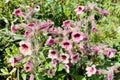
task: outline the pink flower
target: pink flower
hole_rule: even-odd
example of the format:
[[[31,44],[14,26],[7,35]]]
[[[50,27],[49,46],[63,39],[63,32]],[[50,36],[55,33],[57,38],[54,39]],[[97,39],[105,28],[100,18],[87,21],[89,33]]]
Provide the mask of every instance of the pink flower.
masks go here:
[[[29,80],[34,80],[34,76],[35,75],[31,74]]]
[[[49,37],[46,42],[47,45],[50,46],[55,43],[55,40],[50,37]]]
[[[48,58],[49,58],[53,59],[58,58],[58,52],[55,50],[49,50]]]
[[[19,43],[20,47],[20,54],[21,52],[24,56],[28,55],[31,55],[32,54],[31,47],[31,43],[26,41],[22,41]]]
[[[50,21],[49,19],[48,21],[41,23],[41,28],[45,28],[50,26],[54,24],[54,22]]]
[[[72,42],[69,40],[63,40],[62,43],[62,48],[66,49],[67,50],[73,49],[72,48]]]
[[[20,55],[19,57],[13,58],[13,57],[8,60],[9,63],[11,63],[11,66],[14,67],[14,64],[20,61],[22,58]]]
[[[91,31],[94,31],[92,32],[97,31],[96,25],[94,21],[93,20],[91,24],[92,28],[91,26]]]
[[[98,52],[100,50],[98,46],[95,45],[92,49],[94,52]]]
[[[60,54],[60,61],[63,63],[69,63],[69,56],[70,55],[66,54],[62,53],[64,54]]]
[[[87,73],[86,73],[88,77],[93,76],[91,75],[96,74],[96,70],[97,72],[95,65],[90,66],[92,67],[87,67],[86,69]]]
[[[63,67],[66,71],[68,74],[70,72],[69,68],[70,70],[70,66],[68,64],[64,64],[66,65],[63,65]]]
[[[29,31],[25,31],[24,35],[27,36],[31,33]]]
[[[34,29],[35,29],[35,24],[33,23],[31,23],[27,25],[27,28]]]
[[[31,71],[31,62],[28,60],[26,64],[24,66],[24,70],[27,72]]]
[[[48,73],[51,78],[55,75],[55,71],[51,69],[48,69],[47,71],[47,75]]]
[[[86,8],[83,6],[78,6],[75,10],[76,13],[79,14],[82,12],[84,12],[82,11]]]
[[[63,22],[63,26],[66,27],[70,26],[71,22],[71,20],[67,20]]]
[[[56,33],[57,32],[57,28],[56,27],[52,27],[48,29],[48,32],[51,33]]]
[[[11,32],[15,33],[16,31],[20,29],[20,28],[21,27],[17,26],[12,25],[11,28]]]
[[[18,8],[14,10],[13,14],[20,16],[22,15],[22,12],[20,8]]]
[[[79,43],[82,39],[83,40],[84,37],[82,32],[73,32],[72,35],[72,39],[75,43]]]
[[[114,71],[108,71],[108,72],[107,76],[108,80],[113,80],[114,73],[112,72]]]
[[[99,9],[98,11],[102,14],[107,15],[111,13],[107,10]]]
[[[71,56],[71,63],[76,63],[77,62],[79,58],[79,54],[75,54]]]
[[[55,59],[52,59],[52,66],[56,68],[57,65],[59,61],[56,57]]]
[[[83,40],[86,40],[84,41],[88,40],[88,35],[84,34],[83,36]]]
[[[106,50],[102,53],[105,55],[109,57],[109,58],[113,58],[115,55],[116,49],[108,49],[110,50]]]

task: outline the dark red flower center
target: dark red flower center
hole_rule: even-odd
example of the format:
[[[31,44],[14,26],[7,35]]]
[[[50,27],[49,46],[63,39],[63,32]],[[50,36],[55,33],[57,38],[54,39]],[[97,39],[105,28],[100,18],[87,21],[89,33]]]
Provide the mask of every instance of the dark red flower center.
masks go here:
[[[52,39],[48,42],[50,43],[54,43],[54,40]]]
[[[80,37],[80,34],[78,33],[73,36],[76,38]]]
[[[66,45],[67,46],[71,44],[68,42],[66,42],[62,45]]]
[[[78,57],[78,55],[75,55],[73,58],[75,61]]]
[[[55,55],[57,53],[55,51],[51,51],[51,54]]]
[[[35,25],[32,23],[27,26],[33,27]]]
[[[94,70],[93,66],[90,71],[91,72],[95,71]]]
[[[66,60],[64,59],[68,58],[64,55],[62,55],[62,59]]]
[[[82,9],[81,7],[78,8],[80,12]]]
[[[18,13],[16,14],[20,13],[20,10],[18,10],[14,13]]]
[[[31,68],[28,66],[27,65],[26,70],[29,70]]]
[[[22,46],[24,49],[28,49],[28,46],[26,44],[22,44]]]

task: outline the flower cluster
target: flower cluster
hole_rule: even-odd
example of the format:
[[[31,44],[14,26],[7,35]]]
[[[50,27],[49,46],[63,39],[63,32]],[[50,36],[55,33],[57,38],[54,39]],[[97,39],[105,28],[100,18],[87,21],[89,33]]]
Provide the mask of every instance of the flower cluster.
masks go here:
[[[90,33],[94,33],[98,30],[95,22],[94,15],[92,15],[88,16],[88,19],[82,19],[79,21],[67,20],[63,21],[63,23],[62,27],[56,27],[52,21],[50,20],[44,21],[40,21],[37,19],[29,17],[33,14],[34,10],[33,9],[29,12],[22,12],[20,8],[16,9],[15,9],[13,13],[14,14],[18,16],[22,16],[26,21],[16,26],[17,25],[12,24],[11,28],[11,32],[14,33],[21,28],[24,29],[24,40],[23,40],[19,42],[19,46],[20,58],[10,58],[9,62],[10,62],[13,67],[14,65],[14,64],[24,58],[26,59],[26,62],[24,64],[24,70],[31,73],[30,80],[33,80],[35,72],[36,72],[39,65],[46,66],[44,65],[45,61],[43,59],[43,63],[41,59],[41,63],[38,61],[42,58],[39,58],[39,53],[41,52],[45,55],[46,59],[51,59],[50,63],[52,67],[41,67],[44,69],[41,71],[44,71],[52,77],[55,75],[55,72],[58,64],[62,64],[63,68],[64,69],[65,69],[67,73],[70,73],[70,67],[77,64],[78,63],[80,63],[81,59],[84,58],[91,56],[92,58],[88,59],[92,62],[89,63],[89,61],[85,63],[87,67],[86,68],[86,73],[88,77],[92,76],[94,74],[102,74],[102,70],[96,69],[96,66],[99,64],[94,63],[94,60],[95,56],[100,54],[100,53],[104,54],[102,55],[109,58],[114,58],[116,51],[117,50],[108,47],[108,46],[101,44],[93,44],[90,40]],[[78,6],[75,10],[75,11],[77,15],[81,15],[82,12],[92,10],[96,10],[102,14],[106,15],[109,14],[109,11],[107,11],[97,7],[97,6],[92,4],[93,3],[88,3],[88,5],[86,6]],[[108,74],[106,70],[106,74],[107,73],[109,78],[112,78],[113,76],[113,71],[109,71]],[[91,26],[89,29],[88,24],[91,24]],[[46,53],[43,52],[46,51]],[[91,67],[88,66],[92,65],[91,66]]]

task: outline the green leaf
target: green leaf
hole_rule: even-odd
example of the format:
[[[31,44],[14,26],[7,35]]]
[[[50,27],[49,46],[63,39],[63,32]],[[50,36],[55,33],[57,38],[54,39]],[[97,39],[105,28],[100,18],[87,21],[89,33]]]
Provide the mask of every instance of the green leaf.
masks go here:
[[[15,35],[13,36],[14,40],[21,40],[25,38],[21,35]]]
[[[5,69],[1,69],[1,72],[4,74],[9,74],[8,70],[6,69],[8,68],[3,68]]]
[[[27,74],[23,73],[22,74],[22,79],[25,80],[26,80],[26,78]]]
[[[103,54],[101,52],[100,54],[99,52],[98,57],[103,60],[105,58]]]
[[[11,49],[7,48],[5,50],[8,55],[10,56],[11,51],[9,50]]]
[[[16,70],[16,68],[13,68],[10,73],[12,75]]]
[[[79,75],[73,75],[75,76],[75,80],[85,80],[87,79],[83,76]]]
[[[63,68],[63,64],[61,62],[58,66],[58,71],[61,71]]]
[[[38,73],[34,76],[36,76],[36,80],[44,80],[44,78],[41,73]]]

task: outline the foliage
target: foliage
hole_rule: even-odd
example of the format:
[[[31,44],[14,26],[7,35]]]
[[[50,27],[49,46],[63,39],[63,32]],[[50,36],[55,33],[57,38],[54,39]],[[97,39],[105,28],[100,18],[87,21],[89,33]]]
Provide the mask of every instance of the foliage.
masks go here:
[[[98,7],[102,9],[109,10],[111,14],[107,15],[103,15],[95,10],[91,11],[85,11],[85,12],[78,15],[77,16],[75,10],[79,5],[86,6],[90,2],[93,2],[93,0],[88,0],[90,1],[88,2],[84,0],[26,0],[17,0],[1,0],[0,5],[0,29],[1,27],[0,34],[0,48],[1,56],[0,63],[1,72],[0,74],[3,79],[16,79],[21,80],[21,79],[25,80],[30,78],[30,74],[34,74],[35,79],[38,80],[64,80],[68,79],[83,80],[94,80],[98,79],[101,80],[104,78],[106,78],[108,73],[93,75],[91,76],[93,77],[87,77],[85,68],[88,66],[93,66],[91,65],[95,64],[97,69],[99,69],[103,70],[107,72],[113,67],[117,65],[118,66],[120,66],[118,62],[120,62],[119,47],[119,43],[120,37],[118,37],[120,34],[118,28],[120,20],[120,10],[119,1],[115,2],[116,1],[106,0],[95,0],[93,4],[97,4]],[[83,27],[87,26],[89,28],[88,29],[84,31],[84,28],[79,30],[85,33],[88,32],[89,39],[90,40],[81,42],[91,50],[91,48],[89,48],[94,46],[94,44],[98,46],[98,47],[105,46],[101,44],[105,44],[108,45],[107,47],[113,48],[117,50],[117,53],[115,53],[115,57],[111,58],[108,57],[110,56],[106,56],[100,52],[99,52],[96,56],[94,52],[90,53],[93,55],[87,55],[86,56],[86,52],[88,54],[87,49],[83,52],[85,55],[83,56],[81,56],[82,49],[80,52],[77,52],[78,44],[74,43],[73,46],[73,52],[78,53],[80,54],[77,64],[73,64],[70,68],[70,73],[65,70],[69,67],[68,65],[65,69],[66,66],[61,63],[63,62],[59,62],[55,68],[54,70],[51,64],[52,59],[48,58],[48,54],[50,49],[58,49],[59,55],[65,52],[69,53],[69,52],[61,47],[61,40],[65,39],[65,31],[62,35],[59,40],[58,38],[58,43],[56,43],[51,46],[46,45],[46,42],[49,38],[49,34],[46,30],[46,27],[45,29],[41,29],[36,32],[33,32],[32,36],[27,37],[27,38],[23,35],[26,30],[25,26],[36,21],[39,21],[40,23],[44,23],[50,20],[54,22],[54,26],[52,22],[49,26],[49,28],[53,27],[54,28],[58,27],[56,28],[62,27],[63,32],[64,30],[63,23],[65,20],[72,20],[72,24],[74,24],[74,25],[78,22],[82,20],[83,18],[89,22],[81,26]],[[19,44],[20,40],[25,41],[29,38],[30,38],[30,44],[32,44],[32,50],[34,51],[32,52],[36,54],[31,56],[26,56],[22,54],[21,53],[19,49],[20,45]],[[26,18],[26,14],[23,18],[23,16],[19,16],[13,15],[13,10],[19,8],[24,12],[29,14],[29,10],[30,6],[33,10],[33,13]],[[29,62],[29,57],[31,62],[33,60],[32,65],[34,65],[33,71],[27,72],[23,69],[24,65],[28,60]],[[88,21],[89,17],[93,15],[95,19],[97,30],[96,32],[89,32],[89,31],[91,27],[91,22],[92,20]],[[8,62],[9,58],[17,58],[18,56],[22,57],[22,61],[21,59],[20,62],[14,64],[14,69]],[[20,26],[23,26],[13,34],[10,30],[10,25],[13,25],[12,24]],[[118,71],[116,69],[114,76],[115,80],[119,79],[119,68]],[[56,34],[52,33],[52,38],[57,39],[57,36],[61,36],[56,32],[54,33]],[[71,36],[66,35],[70,40]],[[53,70],[53,74],[49,73]],[[36,49],[38,50],[33,50]],[[55,75],[54,73],[55,70]]]

